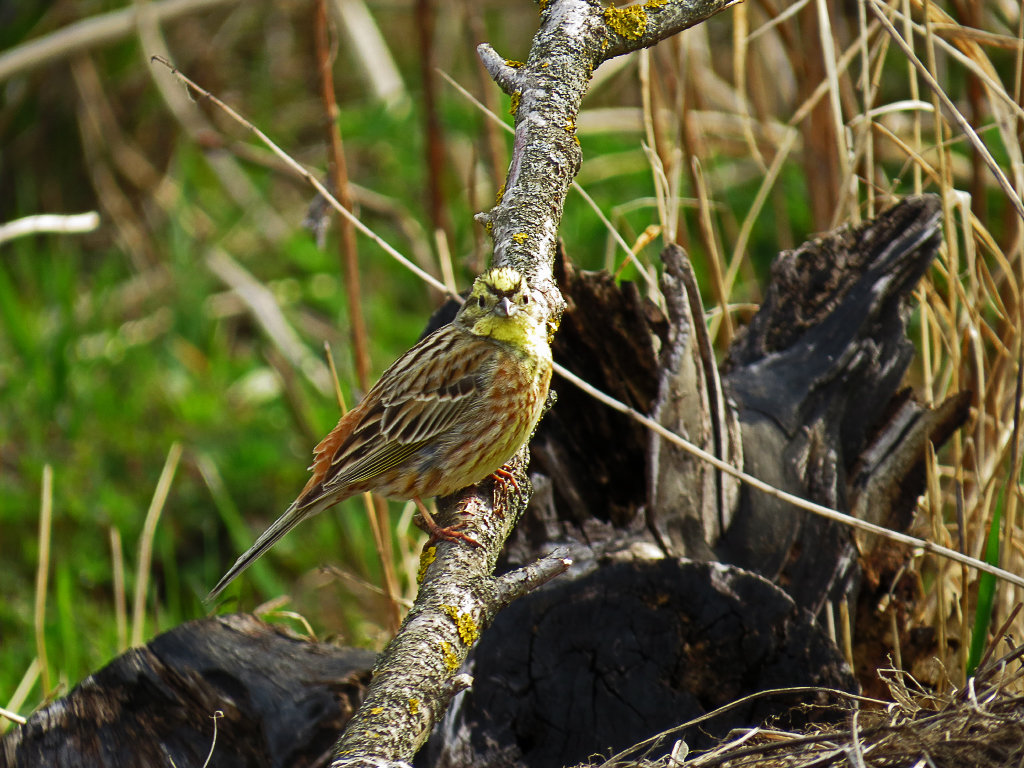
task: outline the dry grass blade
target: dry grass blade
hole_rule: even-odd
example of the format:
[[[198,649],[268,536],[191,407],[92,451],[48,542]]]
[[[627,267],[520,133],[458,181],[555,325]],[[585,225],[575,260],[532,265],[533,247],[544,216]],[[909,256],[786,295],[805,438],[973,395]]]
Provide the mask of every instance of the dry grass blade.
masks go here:
[[[312,385],[322,394],[329,394],[331,386],[329,372],[325,366],[306,346],[284,316],[272,292],[255,278],[231,256],[221,250],[211,249],[205,260],[211,271],[227,285],[236,292],[262,327],[275,346],[288,360],[295,369],[303,373]]]
[[[109,533],[111,550],[113,585],[113,594],[115,613],[115,622],[117,641],[117,648],[119,652],[124,652],[128,646],[127,611],[127,600],[124,575],[124,562],[122,542],[120,531],[115,527],[111,527]]]
[[[344,147],[337,119],[339,111],[336,100],[333,73],[333,59],[327,20],[326,0],[316,0],[314,17],[314,32],[317,61],[320,73],[321,94],[325,115],[325,125],[330,156],[330,176],[332,190],[342,206],[352,212],[353,206]],[[353,347],[353,356],[359,385],[364,392],[370,388],[370,363],[368,334],[363,315],[361,281],[355,231],[349,219],[339,215],[338,219],[341,236],[338,243],[342,268],[341,272],[346,289]]]
[[[715,301],[721,310],[711,322],[710,337],[726,348],[732,343],[735,332],[732,316],[727,310],[728,298],[724,276],[722,250],[712,218],[710,200],[705,176],[700,162],[694,157],[693,164],[693,173],[696,184],[699,207],[699,219],[701,235],[708,254],[708,265],[712,281],[712,288]]]
[[[52,61],[66,58],[111,43],[135,33],[140,9],[136,4],[126,8],[80,20],[49,34],[5,51],[0,57],[0,82]],[[164,21],[195,12],[237,2],[237,0],[158,0],[147,4],[149,12],[159,21]]]
[[[977,133],[925,66],[916,56],[914,52],[878,6],[878,0],[869,0],[871,11],[914,66],[961,130],[981,156],[1002,190],[1015,209],[1019,217],[1024,221],[1024,205],[1003,171]]]
[[[679,737],[687,730],[712,720],[738,707],[744,706],[761,699],[776,697],[801,697],[805,699],[815,695],[831,696],[844,703],[859,703],[884,706],[884,702],[839,690],[815,686],[798,686],[794,687],[765,690],[744,697],[659,733],[612,756],[605,761],[599,764],[598,768],[612,768],[635,764],[634,761],[648,755],[660,745],[669,739]],[[686,765],[701,766],[708,764],[706,757],[698,757],[691,761],[687,761]],[[751,733],[747,732],[737,742],[742,743],[751,737]],[[753,733],[757,734],[758,730],[754,728]]]
[[[408,103],[408,95],[401,75],[384,38],[364,0],[332,0],[332,6],[365,81],[369,83],[376,97],[392,110]]]
[[[0,224],[0,245],[17,238],[34,234],[47,233],[69,234],[76,233],[88,233],[94,231],[100,225],[100,216],[95,210],[86,213],[69,215],[53,214],[41,214],[23,217],[16,220]]]
[[[50,695],[50,679],[45,636],[45,611],[50,558],[53,494],[53,473],[51,465],[47,464],[43,468],[38,541],[39,541],[39,554],[35,592],[34,622],[37,658],[40,665],[44,694]]]
[[[19,725],[24,725],[28,719],[20,715],[16,712],[0,707],[0,718],[13,722]],[[4,728],[0,728],[0,732],[3,732]]]
[[[157,525],[168,495],[182,451],[181,444],[176,442],[171,445],[144,522],[142,534],[140,534],[138,560],[136,566],[136,587],[134,595],[131,646],[140,646],[145,635],[145,617],[146,601],[152,558],[152,547]]]
[[[992,667],[993,673],[971,679],[966,687],[955,694],[939,697],[922,689],[912,678],[900,674],[888,678],[895,703],[852,698],[853,710],[846,726],[819,727],[809,735],[754,730],[737,739],[690,758],[685,764],[694,768],[711,768],[715,766],[759,766],[766,768],[867,768],[871,766],[955,766],[965,768],[1019,765],[1024,755],[1024,698],[1008,691],[1013,676],[1003,673],[1024,654],[1024,647],[1015,648]]]
[[[25,721],[21,716],[16,714],[23,706],[39,677],[40,671],[39,659],[35,658],[24,672],[15,690],[3,711],[3,717],[12,722]],[[0,734],[8,728],[9,722],[0,722]]]

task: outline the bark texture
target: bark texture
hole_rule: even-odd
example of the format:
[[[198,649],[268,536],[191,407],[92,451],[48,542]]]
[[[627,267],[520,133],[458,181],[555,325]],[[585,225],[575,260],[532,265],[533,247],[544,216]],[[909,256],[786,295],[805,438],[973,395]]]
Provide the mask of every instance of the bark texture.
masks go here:
[[[66,768],[90,767],[147,768],[154,766],[201,766],[212,753],[210,765],[227,768],[297,767],[319,765],[363,697],[374,653],[363,650],[313,643],[288,635],[250,615],[239,614],[192,621],[161,635],[143,647],[130,650],[82,682],[66,696],[32,715],[25,725],[6,734],[0,744],[0,764],[7,766]]]

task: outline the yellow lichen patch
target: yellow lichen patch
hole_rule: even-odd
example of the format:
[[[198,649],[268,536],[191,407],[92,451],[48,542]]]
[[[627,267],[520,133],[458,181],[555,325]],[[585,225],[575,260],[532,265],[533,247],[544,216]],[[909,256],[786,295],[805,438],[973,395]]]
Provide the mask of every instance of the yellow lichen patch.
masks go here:
[[[572,120],[568,120],[564,127],[567,132],[571,133],[576,130],[576,125]]]
[[[502,292],[511,292],[516,290],[522,285],[522,278],[519,272],[509,267],[497,267],[490,270],[486,275],[487,281],[490,286]]]
[[[506,59],[504,63],[509,67],[515,69],[521,68],[524,64],[524,62],[516,60]]]
[[[373,715],[377,715],[381,714],[384,710],[383,707],[374,707],[369,711]]]
[[[500,204],[502,200],[506,190],[506,184],[503,182],[497,192],[496,196],[495,205]]]
[[[561,322],[550,319],[546,323],[548,335],[548,340],[549,346],[552,342]]]
[[[525,243],[528,239],[528,233],[516,233],[511,237],[517,244],[521,245]]]
[[[606,22],[612,31],[630,40],[635,40],[642,36],[646,30],[648,22],[647,11],[664,6],[666,0],[648,0],[648,2],[629,6],[622,8],[611,6],[605,8],[603,14]]]
[[[467,647],[473,645],[478,639],[480,634],[480,630],[473,618],[469,613],[460,613],[456,607],[448,605],[442,605],[441,608],[455,623],[460,639]]]
[[[448,671],[453,673],[459,668],[459,660],[450,643],[446,641],[441,641],[441,647],[443,662]]]
[[[468,613],[462,613],[457,620],[457,627],[460,638],[466,646],[471,646],[479,639],[480,631],[476,623]]]
[[[419,714],[420,704],[419,699],[409,699],[407,703],[410,714],[414,715],[414,716]]]
[[[417,584],[422,583],[427,568],[436,560],[437,550],[436,546],[430,546],[425,548],[421,553],[417,575]]]
[[[517,114],[520,102],[521,96],[521,91],[516,91],[511,95],[511,99],[509,113],[514,116]]]

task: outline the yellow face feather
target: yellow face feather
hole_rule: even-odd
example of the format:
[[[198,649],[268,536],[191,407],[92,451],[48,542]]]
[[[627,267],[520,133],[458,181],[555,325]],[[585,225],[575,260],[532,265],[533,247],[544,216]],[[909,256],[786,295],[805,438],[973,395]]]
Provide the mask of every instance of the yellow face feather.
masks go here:
[[[470,294],[455,321],[470,332],[480,336],[486,336],[507,343],[526,356],[538,358],[551,357],[543,308],[526,281],[516,270],[508,267],[498,267],[490,270],[477,278]]]

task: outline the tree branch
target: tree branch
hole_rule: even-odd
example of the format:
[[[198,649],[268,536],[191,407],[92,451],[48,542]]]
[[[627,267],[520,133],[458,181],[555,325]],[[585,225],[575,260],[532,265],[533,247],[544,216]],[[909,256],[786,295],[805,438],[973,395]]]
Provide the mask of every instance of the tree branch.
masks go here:
[[[607,58],[652,44],[727,7],[729,0],[690,2],[657,0],[623,9],[605,8],[594,0],[555,0],[544,5],[527,63],[519,65],[505,60],[487,44],[477,49],[486,70],[512,98],[515,123],[513,155],[503,191],[494,209],[476,216],[494,238],[493,264],[516,267],[546,299],[553,328],[566,305],[553,280],[556,239],[567,192],[580,166],[581,152],[575,133],[577,115],[594,68]],[[419,594],[401,629],[380,658],[364,703],[336,747],[333,768],[391,765],[411,759],[445,711],[453,695],[469,683],[455,675],[481,632],[505,604],[567,569],[571,562],[557,554],[497,580],[491,575],[505,541],[525,507],[530,486],[525,474],[528,453],[524,446],[514,461],[516,481],[503,485],[509,497],[492,500],[490,480],[455,499],[442,500],[442,518],[461,514],[462,531],[481,544],[479,548],[445,542],[426,550]]]
[[[527,451],[524,446],[511,465],[517,482],[505,484],[489,480],[473,490],[495,490],[495,504],[486,498],[492,494],[469,492],[453,503],[443,504],[448,513],[456,506],[463,517],[464,531],[482,545],[477,548],[461,542],[443,542],[427,548],[421,559],[421,586],[414,605],[375,667],[373,680],[361,708],[353,717],[336,748],[332,768],[386,765],[411,758],[424,742],[455,694],[471,685],[468,675],[456,675],[472,646],[501,609],[516,597],[568,570],[572,561],[556,555],[497,579],[491,576],[503,545],[525,507],[530,488],[524,473]],[[438,521],[450,525],[453,520]]]
[[[494,264],[510,264],[526,274],[548,298],[552,317],[558,319],[564,306],[551,278],[555,244],[567,192],[579,168],[581,153],[575,132],[578,113],[594,69],[605,60],[653,44],[703,20],[733,4],[731,0],[654,0],[623,8],[605,7],[595,0],[556,0],[542,5],[541,22],[526,63],[514,68],[487,44],[477,47],[481,60],[498,84],[511,95],[515,119],[513,156],[500,200],[490,212],[477,215],[494,239]]]

